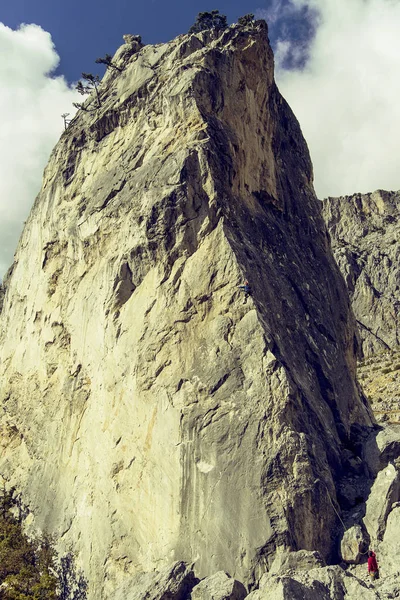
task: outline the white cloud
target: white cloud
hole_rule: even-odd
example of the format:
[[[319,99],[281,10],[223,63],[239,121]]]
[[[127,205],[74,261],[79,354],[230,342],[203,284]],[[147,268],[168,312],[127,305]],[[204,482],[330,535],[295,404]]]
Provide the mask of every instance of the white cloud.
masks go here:
[[[268,8],[264,9],[264,8],[255,10],[255,19],[265,19],[269,26],[273,25],[279,21],[288,17],[298,12],[299,7],[295,4],[290,2],[288,4],[287,0],[271,0],[269,3]]]
[[[12,259],[22,227],[40,187],[41,176],[52,148],[63,130],[62,113],[75,111],[71,103],[77,99],[77,93],[69,87],[64,78],[51,76],[60,61],[49,34],[36,25],[23,25],[17,30],[13,30],[0,23],[0,90],[0,112],[1,116],[0,139],[0,278],[12,263]]]
[[[255,19],[262,19],[266,20],[270,27],[272,25],[280,18],[280,14],[282,13],[282,0],[272,0],[272,1],[267,9],[255,9]]]
[[[400,6],[399,0],[291,0],[292,7],[299,9],[305,6],[316,9],[320,16],[315,37],[311,42],[307,61],[304,69],[284,70],[285,58],[292,49],[290,39],[279,42],[276,50],[277,80],[280,90],[291,106],[299,120],[313,159],[316,191],[320,197],[371,191],[379,188],[400,190],[400,171],[398,161],[398,141],[400,137]]]

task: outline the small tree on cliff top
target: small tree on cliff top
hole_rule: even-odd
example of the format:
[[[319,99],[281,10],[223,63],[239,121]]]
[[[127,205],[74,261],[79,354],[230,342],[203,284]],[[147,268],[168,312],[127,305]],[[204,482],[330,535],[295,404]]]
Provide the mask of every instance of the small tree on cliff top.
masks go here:
[[[242,26],[247,26],[253,23],[254,21],[254,14],[250,13],[238,18],[238,24]]]
[[[189,33],[197,33],[205,30],[212,29],[216,29],[218,30],[227,28],[227,16],[219,14],[219,10],[214,10],[210,12],[200,12],[197,17],[195,22],[191,28],[189,29]]]
[[[95,61],[96,64],[103,64],[107,66],[107,68],[113,69],[122,72],[122,69],[120,68],[112,62],[112,57],[110,54],[106,54],[103,58],[97,58]]]

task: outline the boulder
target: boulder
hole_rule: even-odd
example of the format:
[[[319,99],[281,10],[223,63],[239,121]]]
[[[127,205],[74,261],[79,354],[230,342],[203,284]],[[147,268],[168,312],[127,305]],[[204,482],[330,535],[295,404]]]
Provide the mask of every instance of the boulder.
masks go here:
[[[197,585],[193,589],[191,595],[191,600],[242,600],[246,597],[247,593],[246,589],[242,583],[232,578],[225,571],[220,571],[215,574],[204,579]]]
[[[247,596],[248,600],[359,600],[381,600],[377,592],[369,583],[345,571],[338,566],[330,566],[322,568],[312,569],[308,571],[298,571],[285,575],[268,575],[262,578],[259,590],[251,593]]]
[[[113,600],[187,600],[188,597],[193,587],[197,582],[193,572],[188,565],[181,561],[179,561],[163,569],[145,573],[140,573],[124,582],[124,584],[118,587],[113,596]]]
[[[368,548],[369,541],[364,528],[359,525],[354,525],[345,531],[342,538],[340,546],[341,556],[344,562],[349,563],[358,564]]]
[[[400,534],[400,505],[396,504],[388,516],[382,542],[379,545],[377,555],[380,571],[383,577],[400,573]]]
[[[400,456],[400,425],[396,424],[389,424],[371,433],[367,439],[364,447],[363,456],[365,462],[374,476],[390,462],[395,462]]]
[[[385,531],[387,518],[393,504],[400,499],[400,474],[393,464],[389,463],[383,470],[379,472],[372,486],[370,493],[366,502],[366,513],[363,522],[370,537],[371,544],[374,545],[381,540]]]
[[[313,568],[325,566],[325,563],[320,553],[315,551],[300,550],[295,552],[285,551],[277,552],[275,556],[269,571],[270,574],[281,574],[287,571],[298,570],[296,571],[309,570]]]

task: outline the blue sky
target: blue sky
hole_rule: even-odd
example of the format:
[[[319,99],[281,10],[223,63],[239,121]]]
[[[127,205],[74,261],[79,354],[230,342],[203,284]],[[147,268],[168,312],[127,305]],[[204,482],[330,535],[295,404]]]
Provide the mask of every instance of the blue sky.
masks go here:
[[[94,64],[95,59],[108,53],[113,54],[122,42],[122,35],[126,33],[141,34],[144,43],[155,43],[167,41],[179,34],[186,32],[194,21],[198,12],[218,8],[221,13],[226,15],[230,23],[236,21],[238,17],[249,12],[264,11],[266,15],[278,6],[276,0],[254,0],[254,4],[249,4],[249,0],[225,0],[213,1],[199,0],[168,2],[161,0],[150,0],[146,2],[134,0],[113,0],[109,2],[90,0],[71,0],[63,2],[59,0],[3,0],[0,16],[0,21],[15,30],[21,23],[35,23],[50,33],[61,60],[56,73],[62,73],[70,81],[77,81],[82,71],[91,72],[102,69]],[[280,16],[270,25],[270,37],[273,45],[280,34],[295,40],[310,38],[313,32],[307,17],[307,6],[294,14],[285,14],[285,8],[288,4],[288,0],[282,0],[279,4]]]

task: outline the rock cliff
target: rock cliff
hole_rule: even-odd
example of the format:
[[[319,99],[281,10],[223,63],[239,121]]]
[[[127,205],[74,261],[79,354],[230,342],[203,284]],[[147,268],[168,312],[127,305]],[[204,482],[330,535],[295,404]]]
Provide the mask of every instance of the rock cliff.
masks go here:
[[[400,423],[400,347],[396,350],[378,353],[365,358],[358,363],[358,378],[367,397],[372,407],[374,415],[378,422],[387,423]]]
[[[44,174],[43,185],[20,240],[1,313],[1,470],[21,491],[35,518],[35,526],[58,534],[60,547],[74,551],[90,582],[90,598],[113,598],[116,589],[125,589],[134,573],[165,568],[173,561],[195,562],[198,577],[225,570],[248,586],[257,582],[279,548],[318,550],[328,560],[336,550],[339,503],[337,492],[344,464],[358,447],[355,433],[373,422],[355,383],[355,324],[342,278],[330,252],[318,200],[313,192],[311,160],[298,124],[273,81],[273,58],[264,21],[251,26],[180,36],[168,44],[141,47],[128,41],[113,58],[122,71],[109,70],[99,87],[100,108],[90,98],[57,143]],[[251,290],[248,299],[238,287],[247,279]]]
[[[400,251],[399,242],[400,202],[400,192],[391,192],[379,190],[368,194],[359,194],[337,198],[328,198],[323,201],[323,210],[336,260],[346,280],[352,301],[352,305],[359,327],[363,352],[366,357],[379,352],[395,351],[399,345],[400,335],[400,269],[399,265]]]

